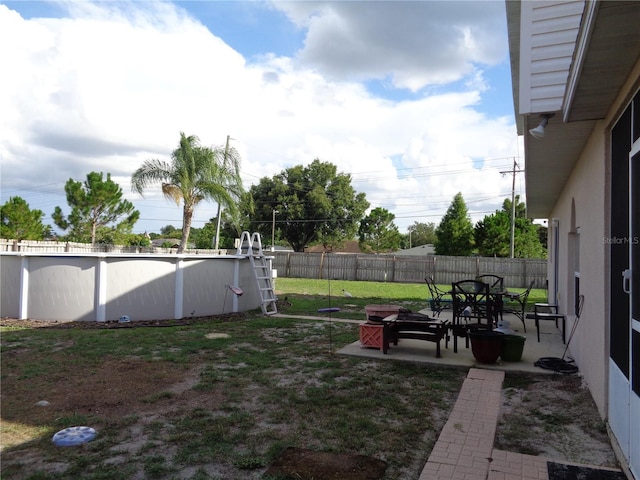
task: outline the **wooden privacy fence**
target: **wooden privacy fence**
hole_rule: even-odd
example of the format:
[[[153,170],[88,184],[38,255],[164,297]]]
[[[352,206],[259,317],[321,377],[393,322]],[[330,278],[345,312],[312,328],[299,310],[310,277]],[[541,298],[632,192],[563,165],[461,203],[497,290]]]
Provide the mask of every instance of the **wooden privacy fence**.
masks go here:
[[[271,252],[273,259],[273,268],[277,270],[279,277],[391,282],[402,283],[422,283],[427,276],[432,276],[437,284],[447,284],[483,274],[494,274],[504,277],[505,287],[518,288],[527,288],[533,279],[535,288],[546,288],[547,280],[547,259],[520,259],[480,257],[438,256],[405,256],[358,254],[312,253],[290,252]]]

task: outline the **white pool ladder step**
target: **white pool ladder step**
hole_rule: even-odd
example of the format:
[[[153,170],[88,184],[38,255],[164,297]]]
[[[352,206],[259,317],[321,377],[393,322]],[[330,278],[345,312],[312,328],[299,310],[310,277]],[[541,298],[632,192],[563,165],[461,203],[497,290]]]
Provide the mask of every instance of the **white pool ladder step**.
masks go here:
[[[261,307],[264,314],[268,315],[272,315],[277,313],[276,299],[271,267],[271,263],[263,251],[259,233],[255,232],[250,235],[248,231],[243,231],[241,237],[240,242],[238,247],[237,254],[247,256],[250,260],[254,273],[257,288],[261,298]]]

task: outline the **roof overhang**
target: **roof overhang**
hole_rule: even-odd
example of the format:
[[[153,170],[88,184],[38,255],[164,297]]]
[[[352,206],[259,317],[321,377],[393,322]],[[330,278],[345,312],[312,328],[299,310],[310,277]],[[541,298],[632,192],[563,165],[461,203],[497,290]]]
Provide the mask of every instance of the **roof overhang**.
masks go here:
[[[525,172],[528,215],[532,218],[548,218],[570,175],[597,121],[606,117],[615,99],[640,56],[640,1],[608,1],[586,2],[566,89],[562,110],[557,112],[532,112],[520,113],[518,97],[520,78],[519,62],[520,52],[520,1],[507,0],[506,4],[513,85],[514,102],[518,134],[525,135]],[[536,139],[528,134],[528,130],[537,127],[544,113],[554,113],[545,130],[544,139]]]

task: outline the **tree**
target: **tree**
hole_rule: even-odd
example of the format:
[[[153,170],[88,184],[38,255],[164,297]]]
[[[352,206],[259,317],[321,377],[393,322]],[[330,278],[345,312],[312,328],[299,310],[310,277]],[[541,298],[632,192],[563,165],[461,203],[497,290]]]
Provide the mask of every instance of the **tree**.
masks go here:
[[[240,208],[236,212],[223,211],[221,214],[222,223],[221,224],[219,245],[223,248],[230,249],[235,248],[235,239],[240,238],[243,231],[247,231],[251,232],[252,226],[251,218],[255,211],[254,201],[250,192],[245,192],[240,199],[239,204]]]
[[[436,227],[435,223],[431,222],[427,223],[413,222],[415,223],[407,228],[410,233],[410,240],[409,238],[409,234],[405,236],[405,248],[413,247],[430,244],[435,244],[437,238],[435,233]]]
[[[181,131],[179,146],[171,155],[171,162],[155,159],[145,160],[142,166],[135,171],[131,178],[132,190],[142,195],[148,186],[161,182],[162,192],[166,198],[174,201],[178,206],[183,202],[183,218],[182,235],[178,253],[182,253],[187,246],[195,206],[205,199],[212,200],[232,211],[237,210],[236,201],[244,191],[240,176],[239,161],[231,161],[224,158],[224,149],[202,147],[197,136],[187,136]],[[232,150],[233,157],[237,159],[237,154]]]
[[[400,246],[401,240],[401,236],[396,225],[393,222],[395,215],[383,208],[378,207],[373,210],[361,221],[359,231],[359,242],[361,250],[379,253],[397,250]]]
[[[182,236],[182,232],[181,230],[176,228],[172,225],[166,225],[165,227],[161,227],[160,232],[160,237],[163,238],[171,238],[180,239]]]
[[[132,203],[122,198],[122,191],[119,185],[112,181],[109,173],[104,177],[103,173],[91,172],[83,183],[70,178],[65,185],[66,199],[72,210],[67,219],[63,214],[61,208],[57,206],[52,216],[55,224],[64,231],[71,230],[67,236],[69,240],[94,244],[102,239],[114,234],[124,235],[130,233],[133,227],[139,218],[140,214],[134,207]],[[122,217],[125,218],[117,224],[109,226]],[[106,243],[113,243],[110,239]]]
[[[435,245],[435,252],[439,255],[452,255],[467,256],[472,254],[474,243],[474,231],[472,223],[468,214],[467,208],[461,193],[455,194],[455,196],[444,217],[436,229],[436,233],[437,239]]]
[[[489,257],[510,257],[510,234],[511,214],[504,211],[497,211],[493,214],[485,217],[477,223],[474,229],[474,235],[479,255]]]
[[[338,173],[336,165],[316,159],[306,167],[301,165],[288,168],[272,178],[263,177],[250,191],[255,205],[253,219],[255,228],[263,237],[270,238],[274,232],[277,237],[289,243],[294,251],[301,252],[309,244],[316,242],[329,246],[355,237],[359,223],[369,205],[364,193],[356,193],[351,184],[351,175]]]
[[[35,209],[31,210],[27,202],[20,197],[10,197],[8,201],[0,207],[0,215],[1,219],[0,230],[0,237],[5,239],[28,240],[42,240],[50,236],[51,232],[50,226],[43,225],[42,220],[44,213],[40,210]]]
[[[544,249],[545,252],[549,251],[548,250],[548,227],[544,225],[537,225],[538,239]],[[546,254],[545,257],[546,259]]]
[[[196,248],[201,249],[210,249],[214,248],[213,243],[215,238],[217,226],[217,217],[212,217],[201,229],[196,229],[192,228],[191,234],[192,240]]]
[[[479,254],[483,256],[510,257],[511,251],[511,226],[512,204],[510,199],[505,199],[501,210],[498,210],[493,214],[484,217],[475,227],[475,239]],[[546,258],[546,250],[539,237],[539,230],[526,215],[526,205],[519,201],[520,196],[515,196],[514,258]]]

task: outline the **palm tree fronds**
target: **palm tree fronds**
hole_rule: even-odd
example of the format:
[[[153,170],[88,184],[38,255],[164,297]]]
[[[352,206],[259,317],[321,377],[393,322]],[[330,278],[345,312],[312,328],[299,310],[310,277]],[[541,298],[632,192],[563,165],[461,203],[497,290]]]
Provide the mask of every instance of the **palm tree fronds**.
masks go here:
[[[180,201],[183,197],[182,192],[179,186],[173,185],[174,184],[162,183],[162,192],[166,198],[173,200],[177,205],[180,205]]]
[[[171,166],[168,162],[156,159],[144,160],[141,167],[134,172],[131,179],[132,191],[144,196],[143,193],[146,188],[156,183],[168,180],[171,176]]]
[[[131,181],[133,190],[141,194],[145,188],[154,183],[161,182],[162,193],[178,205],[183,201],[183,236],[179,251],[183,251],[186,245],[191,225],[193,210],[198,203],[206,199],[212,200],[232,211],[237,211],[237,202],[245,193],[240,175],[240,160],[237,151],[232,148],[227,149],[202,147],[197,136],[187,136],[181,131],[179,147],[171,153],[171,163],[155,160],[146,160],[143,164],[132,176]]]

